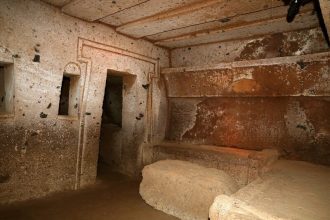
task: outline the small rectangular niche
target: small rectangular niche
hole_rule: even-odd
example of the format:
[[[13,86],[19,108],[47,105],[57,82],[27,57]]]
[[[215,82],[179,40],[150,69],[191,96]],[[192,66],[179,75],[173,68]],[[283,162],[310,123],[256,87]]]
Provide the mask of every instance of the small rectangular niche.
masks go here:
[[[59,106],[58,115],[63,116],[78,117],[79,111],[79,94],[80,89],[79,82],[80,77],[76,75],[64,74],[62,79],[62,83],[61,90]]]
[[[13,64],[3,63],[0,62],[0,115],[10,115],[14,113],[14,81]]]

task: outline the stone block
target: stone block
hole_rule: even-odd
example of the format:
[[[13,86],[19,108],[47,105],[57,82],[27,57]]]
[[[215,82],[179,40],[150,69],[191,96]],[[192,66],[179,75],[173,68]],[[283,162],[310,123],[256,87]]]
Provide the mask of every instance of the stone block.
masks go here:
[[[223,171],[211,168],[206,168],[186,161],[170,160],[163,160],[147,166],[142,170],[143,178],[142,182],[140,185],[140,193],[143,199],[151,206],[166,213],[177,217],[184,220],[208,220],[209,209],[216,196],[224,194],[226,195],[230,195],[238,190],[239,188],[236,182],[227,174]]]

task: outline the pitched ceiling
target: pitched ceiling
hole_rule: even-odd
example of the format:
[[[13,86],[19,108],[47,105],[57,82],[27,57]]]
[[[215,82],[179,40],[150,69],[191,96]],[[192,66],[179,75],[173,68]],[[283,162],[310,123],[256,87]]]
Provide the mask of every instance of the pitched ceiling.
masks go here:
[[[302,8],[300,13],[292,23],[286,23],[286,17],[287,9],[282,0],[97,0],[43,0],[58,7],[66,14],[89,21],[97,21],[113,26],[119,32],[135,38],[144,38],[164,47],[172,48],[183,47],[207,43],[246,38],[254,36],[283,32],[315,27],[319,26],[317,16],[313,11],[313,4],[306,5]]]

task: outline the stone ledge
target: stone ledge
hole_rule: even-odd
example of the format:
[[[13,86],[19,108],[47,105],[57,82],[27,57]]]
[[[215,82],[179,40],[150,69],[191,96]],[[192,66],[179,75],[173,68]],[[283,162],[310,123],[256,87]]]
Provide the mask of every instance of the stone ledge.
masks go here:
[[[167,159],[180,160],[192,162],[207,167],[222,170],[229,174],[240,186],[244,186],[253,181],[263,173],[269,169],[267,168],[278,159],[278,154],[277,150],[267,149],[261,151],[247,150],[229,147],[223,147],[207,145],[199,145],[175,143],[166,142],[156,145],[153,149],[152,162]]]

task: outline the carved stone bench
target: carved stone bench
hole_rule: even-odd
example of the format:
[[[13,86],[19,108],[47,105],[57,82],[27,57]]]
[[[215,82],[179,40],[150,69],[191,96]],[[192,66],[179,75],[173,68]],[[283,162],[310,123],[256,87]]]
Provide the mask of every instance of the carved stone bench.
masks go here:
[[[269,169],[268,168],[278,159],[278,153],[276,150],[268,149],[260,151],[252,150],[248,150],[229,147],[224,147],[208,145],[200,145],[166,142],[157,145],[153,147],[152,160],[154,162],[166,159],[188,161],[206,167],[219,169],[224,171],[232,177],[238,184],[241,187],[245,186],[256,179]]]
[[[199,165],[184,161],[172,160],[163,160],[147,166],[142,170],[143,178],[142,182],[140,185],[140,193],[143,199],[151,206],[166,213],[177,217],[184,220],[208,220],[209,209],[216,196],[224,194],[225,195],[230,195],[236,192],[239,188],[236,182],[227,174],[223,171],[212,168],[206,168]]]

